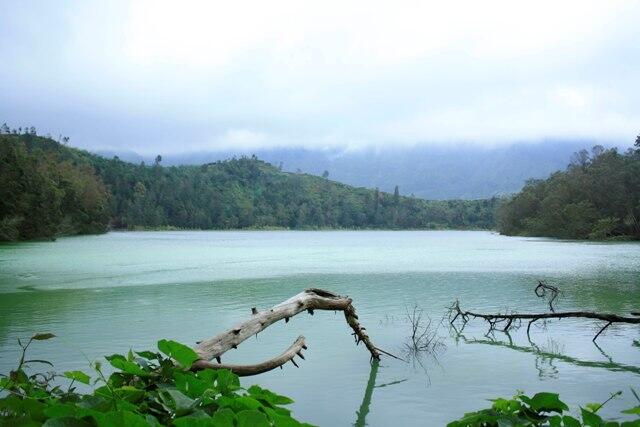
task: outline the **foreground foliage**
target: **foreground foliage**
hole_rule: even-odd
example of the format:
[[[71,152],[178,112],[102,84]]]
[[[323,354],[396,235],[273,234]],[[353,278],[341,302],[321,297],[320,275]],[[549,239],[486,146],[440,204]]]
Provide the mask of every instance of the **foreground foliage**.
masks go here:
[[[51,139],[29,134],[0,134],[0,240],[17,240],[52,237],[56,235],[101,232],[109,227],[119,229],[153,228],[214,229],[271,228],[303,229],[326,228],[382,228],[421,229],[444,228],[493,228],[497,199],[470,201],[428,201],[399,195],[399,190],[392,194],[370,189],[356,188],[316,176],[283,172],[277,168],[254,157],[245,157],[198,166],[163,167],[160,155],[153,165],[127,163],[117,158],[108,159],[66,146]]]
[[[511,399],[500,398],[492,400],[493,403],[491,407],[467,414],[459,420],[449,423],[447,427],[485,427],[530,426],[571,427],[587,426],[592,427],[636,427],[640,426],[640,400],[633,389],[632,392],[638,401],[639,406],[623,411],[623,413],[634,415],[636,419],[632,421],[617,422],[603,420],[597,412],[608,402],[622,393],[620,392],[614,393],[605,403],[591,403],[580,408],[580,417],[575,417],[570,414],[568,406],[560,399],[558,394],[545,392],[538,393],[531,397],[519,393]]]
[[[533,180],[528,182],[522,191],[500,206],[498,217],[498,227],[501,234],[516,235],[543,236],[574,239],[597,239],[624,238],[640,240],[640,136],[635,149],[630,149],[622,155],[615,149],[606,150],[599,146],[594,147],[590,153],[584,150],[575,154],[572,162],[566,171],[555,173],[545,180]]]
[[[187,369],[198,357],[191,348],[173,341],[158,341],[159,352],[152,351],[130,352],[126,355],[115,354],[105,358],[116,371],[107,377],[100,362],[93,363],[94,378],[81,371],[70,371],[60,375],[49,373],[27,374],[28,365],[51,363],[39,360],[25,360],[26,350],[33,341],[51,339],[53,334],[36,334],[25,344],[20,343],[23,353],[17,368],[7,376],[0,378],[0,426],[96,426],[103,427],[128,426],[194,426],[198,427],[215,426],[232,427],[255,426],[275,426],[292,427],[305,425],[292,418],[290,411],[282,406],[292,403],[291,399],[254,385],[245,390],[240,386],[239,377],[227,370],[204,370],[194,373]],[[78,383],[97,386],[92,393],[80,393],[74,386]]]

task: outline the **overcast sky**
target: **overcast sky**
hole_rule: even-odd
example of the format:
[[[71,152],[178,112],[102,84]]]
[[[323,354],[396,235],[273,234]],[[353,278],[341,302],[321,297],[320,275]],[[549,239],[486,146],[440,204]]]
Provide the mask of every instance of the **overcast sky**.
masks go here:
[[[281,146],[349,148],[433,144],[471,143],[490,145],[529,141],[587,138],[623,144],[632,143],[640,129],[640,2],[634,1],[453,1],[240,1],[19,1],[4,1],[0,7],[0,121],[15,127],[33,124],[42,133],[70,135],[72,145],[93,149],[113,149],[165,154],[184,151]]]

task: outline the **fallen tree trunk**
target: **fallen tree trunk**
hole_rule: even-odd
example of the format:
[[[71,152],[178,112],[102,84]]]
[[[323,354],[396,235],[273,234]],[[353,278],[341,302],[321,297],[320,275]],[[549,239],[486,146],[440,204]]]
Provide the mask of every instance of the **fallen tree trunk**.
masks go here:
[[[640,324],[640,317],[627,317],[609,313],[602,313],[583,311],[540,313],[523,314],[525,313],[485,314],[462,310],[457,300],[450,309],[452,313],[456,313],[449,322],[453,324],[459,316],[463,319],[464,324],[468,323],[469,317],[480,318],[488,322],[490,326],[489,332],[496,330],[507,332],[513,325],[514,321],[528,320],[527,335],[529,335],[531,325],[538,320],[543,319],[582,318],[601,320],[607,322],[593,338],[594,342],[604,330],[614,323]]]
[[[229,350],[235,348],[248,338],[257,334],[276,322],[284,319],[287,323],[291,317],[305,311],[313,316],[314,310],[321,310],[342,311],[355,339],[357,345],[363,341],[371,356],[371,360],[379,360],[382,353],[394,356],[376,347],[370,339],[365,330],[359,323],[351,298],[341,296],[325,290],[310,288],[277,305],[268,310],[260,311],[253,309],[251,318],[212,338],[200,342],[194,349],[201,359],[192,364],[192,369],[219,368],[226,368],[241,376],[256,375],[280,367],[289,361],[298,366],[293,357],[297,355],[303,359],[302,350],[306,348],[305,340],[302,335],[283,354],[256,365],[226,365],[221,363],[221,356]],[[217,359],[217,363],[211,363],[213,359]]]

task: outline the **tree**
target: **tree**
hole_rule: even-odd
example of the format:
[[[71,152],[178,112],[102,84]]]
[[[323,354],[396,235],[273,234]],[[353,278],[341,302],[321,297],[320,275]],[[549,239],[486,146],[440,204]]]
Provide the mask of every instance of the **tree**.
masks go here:
[[[329,175],[329,173],[326,169],[322,174],[322,176],[324,179],[328,179]]]
[[[155,165],[158,166],[159,166],[162,160],[162,156],[158,154],[155,159]]]

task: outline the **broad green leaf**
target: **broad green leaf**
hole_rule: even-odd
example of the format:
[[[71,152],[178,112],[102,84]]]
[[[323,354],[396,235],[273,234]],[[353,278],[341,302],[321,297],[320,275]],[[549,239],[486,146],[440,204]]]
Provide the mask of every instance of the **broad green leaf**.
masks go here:
[[[141,352],[136,352],[137,355],[148,360],[157,360],[159,357],[159,355],[160,354],[149,351],[139,351]]]
[[[186,395],[195,399],[200,397],[208,390],[215,391],[214,382],[201,379],[191,372],[185,372],[175,371],[174,376],[176,388]]]
[[[237,413],[237,427],[270,427],[270,424],[266,416],[262,412],[255,410],[244,410]]]
[[[116,395],[130,403],[136,403],[142,400],[145,395],[145,391],[131,386],[124,386],[115,390]]]
[[[186,417],[182,417],[178,418],[173,421],[173,425],[177,427],[217,427],[221,424],[217,424],[212,418],[199,418],[191,416]],[[233,423],[229,426],[233,427]]]
[[[568,406],[563,402],[559,399],[559,395],[555,393],[542,392],[534,395],[531,399],[530,405],[533,410],[537,412],[556,412],[561,413],[566,410],[568,410]]]
[[[562,420],[565,427],[582,427],[582,424],[576,419],[572,417],[567,415],[562,417]]]
[[[149,375],[149,373],[145,371],[139,366],[133,362],[127,361],[125,357],[121,355],[113,355],[111,356],[105,357],[113,367],[117,368],[123,372],[142,377],[145,377]]]
[[[590,411],[584,408],[581,408],[582,421],[585,426],[594,427],[600,427],[602,423],[602,418],[593,412]]]
[[[558,415],[554,415],[554,416],[548,418],[549,426],[552,427],[561,427],[562,425],[562,417]]]
[[[250,395],[255,398],[260,400],[264,400],[269,403],[273,405],[283,405],[290,404],[294,402],[293,400],[287,397],[279,395],[269,390],[260,387],[256,385],[253,385],[247,390]]]
[[[252,397],[248,396],[233,396],[235,397],[221,396],[217,401],[220,407],[227,407],[231,408],[234,412],[238,412],[244,410],[252,410],[260,408],[263,406],[262,403]]]
[[[161,403],[169,410],[175,413],[177,417],[188,415],[193,409],[196,402],[179,391],[175,389],[163,389],[158,392],[159,399],[161,399]]]
[[[623,412],[621,413],[629,414],[633,414],[640,415],[640,406],[636,406],[636,407],[621,411]]]
[[[45,409],[44,413],[47,417],[51,418],[68,417],[75,415],[78,409],[76,405],[69,403],[60,403],[56,402],[46,409]]]
[[[158,341],[157,345],[159,350],[163,353],[177,361],[181,365],[188,368],[199,358],[196,352],[191,348],[183,344],[170,340],[163,340]]]
[[[240,389],[240,384],[239,377],[231,372],[230,370],[225,369],[221,369],[217,371],[216,384],[218,390],[223,394],[228,394],[239,389]]]
[[[45,427],[91,427],[91,424],[88,422],[77,418],[71,417],[63,417],[59,418],[52,418],[47,420],[42,426]]]
[[[67,371],[63,373],[65,377],[88,385],[89,384],[91,379],[88,375],[81,371]]]
[[[214,421],[216,426],[225,427],[234,427],[234,421],[236,417],[232,410],[226,408],[222,408],[224,409],[220,409],[213,414],[212,418]]]
[[[120,410],[118,411],[112,411],[104,414],[100,414],[100,416],[95,417],[98,427],[120,427],[124,426],[131,427],[148,427],[146,420],[141,416],[129,411]]]

